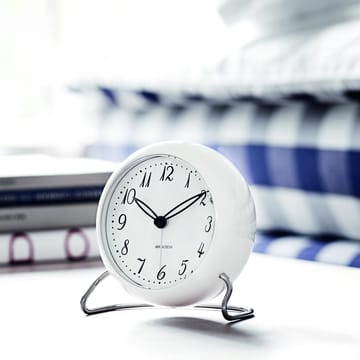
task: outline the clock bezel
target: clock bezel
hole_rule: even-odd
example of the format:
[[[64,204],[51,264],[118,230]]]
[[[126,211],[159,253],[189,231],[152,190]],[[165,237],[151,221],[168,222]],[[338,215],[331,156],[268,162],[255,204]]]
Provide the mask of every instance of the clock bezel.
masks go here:
[[[244,179],[231,162],[217,152],[203,145],[177,141],[170,141],[153,144],[140,149],[128,157],[111,176],[105,186],[98,207],[96,224],[98,243],[101,257],[105,266],[111,274],[117,278],[128,292],[152,304],[171,306],[183,306],[193,304],[207,298],[214,297],[222,291],[224,284],[218,277],[220,273],[225,272],[233,282],[245,265],[252,250],[256,227],[255,208],[249,189]],[[107,207],[114,189],[122,177],[132,168],[148,157],[161,156],[165,155],[175,156],[191,164],[203,177],[213,198],[216,224],[210,246],[205,257],[190,276],[173,286],[160,289],[152,289],[141,287],[123,273],[114,260],[107,245],[106,234],[106,219]]]

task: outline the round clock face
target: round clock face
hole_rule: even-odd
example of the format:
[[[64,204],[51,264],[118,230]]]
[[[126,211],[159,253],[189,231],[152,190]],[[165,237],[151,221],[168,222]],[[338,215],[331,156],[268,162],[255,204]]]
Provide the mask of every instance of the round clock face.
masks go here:
[[[206,256],[212,241],[216,221],[213,200],[207,185],[201,174],[190,164],[180,158],[168,155],[155,155],[140,159],[123,171],[108,198],[105,219],[105,241],[108,252],[121,275],[130,282],[144,288],[151,289],[163,289],[176,285],[192,275]]]

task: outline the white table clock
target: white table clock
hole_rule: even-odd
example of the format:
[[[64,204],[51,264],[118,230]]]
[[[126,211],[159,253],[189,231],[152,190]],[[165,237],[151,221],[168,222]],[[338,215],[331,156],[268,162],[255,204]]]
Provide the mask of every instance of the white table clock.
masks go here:
[[[176,141],[157,143],[140,149],[127,158],[112,175],[105,186],[99,203],[96,222],[98,243],[102,260],[107,270],[92,285],[82,298],[81,305],[84,312],[90,314],[113,310],[129,308],[129,306],[112,305],[90,310],[86,305],[87,299],[97,285],[109,274],[117,278],[127,291],[148,304],[130,306],[137,307],[160,305],[173,307],[191,305],[216,296],[226,289],[222,305],[210,307],[221,309],[225,318],[229,320],[243,320],[254,316],[252,309],[248,309],[228,306],[233,282],[246,264],[253,247],[256,225],[254,204],[248,187],[243,177],[229,161],[217,152],[202,145]],[[209,306],[196,306],[201,309]]]

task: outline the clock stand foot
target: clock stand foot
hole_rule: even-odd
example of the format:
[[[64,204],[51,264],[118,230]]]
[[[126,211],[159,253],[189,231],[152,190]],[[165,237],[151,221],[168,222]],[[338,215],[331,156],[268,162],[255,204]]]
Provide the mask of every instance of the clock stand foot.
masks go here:
[[[88,315],[92,315],[118,310],[126,310],[140,308],[148,308],[153,307],[153,305],[145,304],[117,304],[100,307],[94,308],[89,308],[87,305],[87,301],[89,297],[93,292],[98,285],[109,275],[109,271],[105,271],[94,281],[82,297],[80,302],[81,308],[84,313]]]
[[[221,306],[215,305],[197,305],[192,308],[199,309],[221,310],[223,316],[226,320],[231,321],[241,321],[249,319],[255,316],[253,308],[247,308],[230,306],[228,305],[232,292],[233,288],[232,283],[230,279],[226,273],[220,273],[219,278],[223,280],[226,286],[226,290],[222,301]]]
[[[215,310],[221,310],[223,317],[227,320],[232,322],[237,321],[241,321],[249,319],[255,316],[254,314],[254,310],[250,308],[246,308],[229,306],[228,303],[232,293],[232,283],[228,276],[224,272],[218,276],[223,280],[226,286],[226,290],[221,306],[215,305],[198,305],[191,307],[192,309]],[[87,301],[90,296],[98,285],[110,274],[107,270],[94,281],[82,297],[80,303],[82,311],[88,315],[93,315],[118,310],[125,310],[149,308],[155,308],[156,306],[148,304],[117,304],[93,308],[89,308],[87,305]]]

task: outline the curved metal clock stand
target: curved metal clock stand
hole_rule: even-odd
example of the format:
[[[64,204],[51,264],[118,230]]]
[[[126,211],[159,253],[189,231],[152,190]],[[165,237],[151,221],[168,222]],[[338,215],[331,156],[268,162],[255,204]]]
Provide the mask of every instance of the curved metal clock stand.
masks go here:
[[[221,310],[224,318],[229,321],[241,321],[249,319],[255,316],[253,308],[246,308],[230,306],[228,304],[233,289],[232,284],[228,276],[224,272],[218,276],[225,282],[226,290],[221,306],[215,305],[199,305],[191,307],[194,309],[217,310]],[[102,281],[110,274],[107,270],[94,281],[82,297],[80,303],[82,311],[88,315],[93,315],[118,310],[125,310],[147,308],[153,308],[157,306],[147,304],[117,304],[94,308],[87,308],[87,301],[90,296],[98,285]]]

